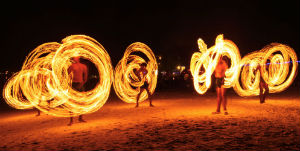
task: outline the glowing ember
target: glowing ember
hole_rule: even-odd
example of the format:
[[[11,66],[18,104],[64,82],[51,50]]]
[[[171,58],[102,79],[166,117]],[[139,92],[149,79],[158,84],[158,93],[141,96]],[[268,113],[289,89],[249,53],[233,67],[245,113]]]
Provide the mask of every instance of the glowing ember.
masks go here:
[[[47,114],[64,117],[74,116],[94,112],[101,108],[106,101],[109,95],[113,76],[113,70],[110,58],[103,46],[94,39],[84,35],[73,35],[62,40],[62,44],[54,42],[46,43],[39,46],[28,55],[24,63],[21,71],[11,77],[5,86],[3,91],[3,95],[7,103],[11,106],[18,109],[24,109],[36,107]],[[72,63],[70,59],[77,56],[79,56],[94,63],[98,71],[100,79],[94,89],[84,92],[79,92],[71,88],[72,79],[67,70]]]
[[[200,94],[204,94],[208,89],[211,85],[211,77],[215,69],[219,59],[220,55],[227,56],[230,60],[230,66],[227,71],[226,69],[225,76],[225,80],[224,87],[228,88],[232,87],[236,83],[238,75],[237,71],[239,67],[239,63],[241,59],[240,54],[238,48],[232,41],[223,39],[223,35],[218,35],[216,39],[216,43],[215,46],[210,47],[212,48],[207,49],[207,46],[202,39],[198,39],[198,44],[200,52],[198,52],[194,53],[191,59],[190,67],[192,75],[193,75],[194,83],[194,87],[196,91]]]
[[[240,65],[240,69],[241,73],[238,75],[240,79],[241,83],[235,83],[234,90],[241,96],[252,96],[259,95],[259,89],[260,75],[262,75],[263,80],[268,84],[270,93],[275,93],[280,92],[284,90],[290,86],[296,77],[298,64],[297,61],[297,56],[294,50],[288,46],[281,44],[277,43],[273,43],[268,45],[261,50],[253,52],[245,56],[241,61]],[[262,73],[256,68],[259,64],[261,65]],[[291,70],[289,69],[291,65]]]
[[[120,60],[115,69],[114,79],[114,83],[113,83],[116,93],[119,97],[119,98],[128,103],[136,103],[137,96],[140,91],[140,87],[144,84],[144,81],[140,80],[139,79],[135,73],[135,69],[136,70],[140,68],[140,64],[145,63],[147,63],[147,67],[148,73],[146,77],[149,82],[149,90],[151,94],[153,94],[155,90],[157,82],[157,72],[158,68],[155,56],[151,49],[146,45],[142,43],[138,42],[131,44],[126,50],[122,59]],[[148,97],[146,91],[143,91],[140,97],[139,103],[140,102],[144,101]],[[144,55],[148,58],[147,62],[143,57],[139,55],[139,53]]]

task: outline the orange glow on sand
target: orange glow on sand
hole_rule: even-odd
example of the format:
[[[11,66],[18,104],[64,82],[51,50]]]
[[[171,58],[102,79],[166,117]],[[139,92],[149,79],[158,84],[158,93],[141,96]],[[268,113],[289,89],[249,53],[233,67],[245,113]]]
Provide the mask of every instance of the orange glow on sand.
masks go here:
[[[198,150],[197,145],[208,150],[217,150],[227,144],[226,150],[237,150],[241,149],[250,150],[276,150],[286,144],[287,150],[298,150],[299,138],[299,124],[300,98],[298,92],[272,95],[265,104],[260,104],[257,97],[242,98],[234,93],[230,93],[228,102],[230,111],[230,115],[212,115],[211,111],[215,109],[214,94],[208,91],[208,95],[202,96],[188,92],[183,93],[165,92],[153,97],[156,101],[156,107],[150,108],[145,104],[141,104],[140,108],[132,109],[131,105],[118,101],[118,99],[108,102],[97,112],[92,113],[85,116],[87,123],[76,123],[71,127],[66,125],[66,119],[43,115],[35,118],[36,111],[15,111],[1,114],[0,119],[0,133],[5,135],[0,136],[1,141],[0,148],[3,150],[70,150],[74,149],[87,150],[116,150],[120,149],[133,150],[145,150],[145,146],[153,147],[156,150],[171,150],[175,148],[182,150],[189,149]]]

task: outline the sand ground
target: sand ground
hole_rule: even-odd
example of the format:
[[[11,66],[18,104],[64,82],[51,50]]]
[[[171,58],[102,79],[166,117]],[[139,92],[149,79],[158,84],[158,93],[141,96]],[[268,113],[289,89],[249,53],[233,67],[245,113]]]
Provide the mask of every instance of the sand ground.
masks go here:
[[[300,150],[300,99],[299,94],[295,93],[272,94],[267,100],[265,104],[259,104],[258,97],[243,98],[229,93],[228,104],[229,115],[212,115],[211,112],[215,110],[216,106],[215,93],[208,93],[202,96],[194,93],[162,92],[157,92],[153,99],[155,107],[148,107],[148,102],[143,102],[139,108],[134,108],[134,104],[127,104],[114,97],[109,99],[107,103],[98,111],[84,116],[87,123],[78,123],[77,118],[72,126],[67,126],[69,118],[65,118],[55,117],[43,114],[35,118],[36,110],[0,112],[0,150]]]

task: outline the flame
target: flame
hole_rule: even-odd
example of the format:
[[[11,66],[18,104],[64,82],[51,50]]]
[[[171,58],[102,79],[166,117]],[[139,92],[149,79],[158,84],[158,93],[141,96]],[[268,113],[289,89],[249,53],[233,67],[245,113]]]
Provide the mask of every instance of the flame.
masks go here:
[[[240,72],[239,77],[241,82],[236,84],[233,88],[239,96],[252,96],[259,95],[259,88],[260,76],[261,74],[263,79],[268,85],[270,93],[277,93],[283,91],[289,87],[293,82],[296,76],[298,68],[297,56],[294,50],[289,46],[278,43],[273,43],[266,46],[262,49],[258,51],[253,52],[247,55],[241,60],[240,67]],[[257,66],[261,65],[263,71],[257,71]],[[291,70],[289,69],[291,65]]]
[[[230,64],[231,64],[230,68],[225,72],[225,83],[224,87],[229,88],[233,86],[236,82],[238,73],[236,72],[238,69],[240,60],[241,60],[240,54],[238,48],[232,41],[223,39],[223,35],[218,35],[216,39],[216,41],[215,46],[210,47],[212,48],[207,49],[207,46],[202,39],[198,39],[198,45],[200,52],[195,52],[192,56],[190,66],[191,72],[193,76],[194,87],[196,91],[200,94],[204,94],[208,89],[211,85],[211,77],[215,69],[218,62],[218,60],[221,55],[226,56],[231,60]]]
[[[26,109],[35,107],[49,115],[64,117],[76,116],[79,115],[94,112],[101,108],[104,104],[109,96],[111,85],[113,78],[113,70],[110,58],[104,47],[93,38],[83,35],[71,35],[62,40],[62,44],[54,42],[46,43],[39,46],[28,55],[20,71],[11,77],[6,84],[3,91],[3,95],[6,102],[11,106],[18,109]],[[72,63],[70,59],[76,56],[79,56],[94,63],[98,71],[100,79],[95,88],[89,91],[81,92],[72,89],[71,85],[72,79],[67,70]]]
[[[223,35],[218,35],[216,39],[216,45],[208,49],[207,46],[202,39],[198,39],[198,45],[200,52],[196,52],[192,55],[190,67],[194,80],[194,89],[200,94],[204,94],[211,85],[211,77],[216,67],[219,56],[224,55],[230,58],[230,68],[226,70],[224,87],[227,88],[233,87],[236,93],[241,96],[252,96],[259,95],[259,91],[260,75],[262,75],[263,80],[268,84],[270,93],[275,93],[283,91],[289,87],[293,82],[296,76],[298,68],[297,56],[294,50],[289,46],[278,43],[273,43],[265,47],[261,50],[250,53],[241,59],[239,51],[236,45],[231,41],[227,40],[223,40]],[[261,72],[256,70],[259,64],[262,68]]]
[[[156,59],[154,54],[150,48],[145,44],[138,42],[136,42],[127,47],[127,48],[122,59],[119,62],[115,68],[114,81],[113,85],[116,93],[121,100],[128,103],[136,103],[137,99],[137,96],[140,91],[140,87],[144,84],[144,80],[139,80],[137,76],[134,71],[140,68],[140,64],[147,63],[147,67],[148,73],[146,77],[149,82],[149,90],[152,95],[155,90],[157,82],[157,78],[158,68]],[[145,101],[148,97],[146,91],[141,94],[139,102]],[[143,53],[149,60],[147,61],[140,56],[139,57],[139,53]]]

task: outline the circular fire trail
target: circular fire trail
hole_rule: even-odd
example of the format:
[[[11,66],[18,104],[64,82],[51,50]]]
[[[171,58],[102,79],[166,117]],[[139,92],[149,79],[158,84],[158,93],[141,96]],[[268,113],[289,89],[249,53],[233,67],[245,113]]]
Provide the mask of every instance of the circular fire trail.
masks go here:
[[[223,56],[227,56],[230,60],[230,66],[225,73],[225,78],[224,87],[228,88],[232,87],[236,83],[238,75],[237,71],[239,67],[239,63],[241,59],[240,54],[238,48],[232,41],[225,39],[224,41],[223,36],[224,35],[218,35],[216,39],[216,41],[215,45],[208,49],[207,50],[207,46],[202,39],[198,39],[198,45],[200,52],[195,52],[192,56],[190,65],[190,69],[193,76],[194,86],[195,90],[200,94],[204,94],[208,89],[211,85],[211,77],[215,69],[219,59],[221,55]]]
[[[20,71],[12,76],[6,84],[3,90],[3,95],[6,102],[11,106],[18,109],[26,109],[35,107],[49,115],[64,117],[76,116],[79,115],[94,112],[101,108],[105,103],[109,95],[112,81],[113,79],[113,70],[110,58],[104,47],[93,38],[83,35],[72,35],[63,39],[61,44],[56,42],[45,43],[39,46],[28,55]],[[67,72],[72,63],[72,58],[77,56],[90,61],[96,66],[99,74],[99,81],[92,90],[81,92],[74,90],[71,85],[72,81],[72,76]]]
[[[215,46],[208,49],[202,38],[198,40],[199,52],[194,53],[191,59],[190,69],[193,76],[195,90],[200,94],[204,94],[211,85],[211,77],[216,67],[218,59],[220,55],[227,56],[230,60],[230,68],[226,70],[224,87],[227,88],[233,87],[236,93],[241,96],[254,96],[259,95],[259,85],[261,78],[267,83],[270,93],[275,93],[283,91],[292,84],[297,74],[298,66],[297,56],[294,50],[289,46],[278,43],[273,43],[266,46],[262,49],[248,54],[241,59],[239,51],[236,45],[231,41],[227,40],[223,40],[223,35],[218,35]],[[259,65],[262,70],[257,70]]]
[[[140,68],[140,64],[147,63],[147,68],[148,73],[146,77],[149,82],[149,90],[152,95],[155,90],[157,82],[157,76],[158,68],[156,59],[154,54],[150,48],[146,44],[138,42],[136,42],[127,47],[127,48],[122,59],[120,60],[115,68],[114,81],[113,85],[116,93],[121,100],[128,103],[136,103],[137,96],[140,91],[140,87],[144,84],[144,81],[139,79],[136,74],[135,71]],[[147,95],[146,90],[141,94],[139,102],[146,100],[148,96]],[[143,58],[143,54],[147,58]]]
[[[289,46],[278,43],[273,43],[266,46],[262,49],[258,51],[253,52],[247,55],[241,60],[240,65],[240,73],[238,76],[240,82],[237,82],[233,89],[241,96],[254,96],[259,95],[259,91],[260,75],[263,79],[268,85],[270,93],[275,93],[283,91],[290,86],[293,82],[296,76],[298,67],[297,58],[295,51]],[[261,67],[261,71],[257,69],[258,65],[262,66]]]

